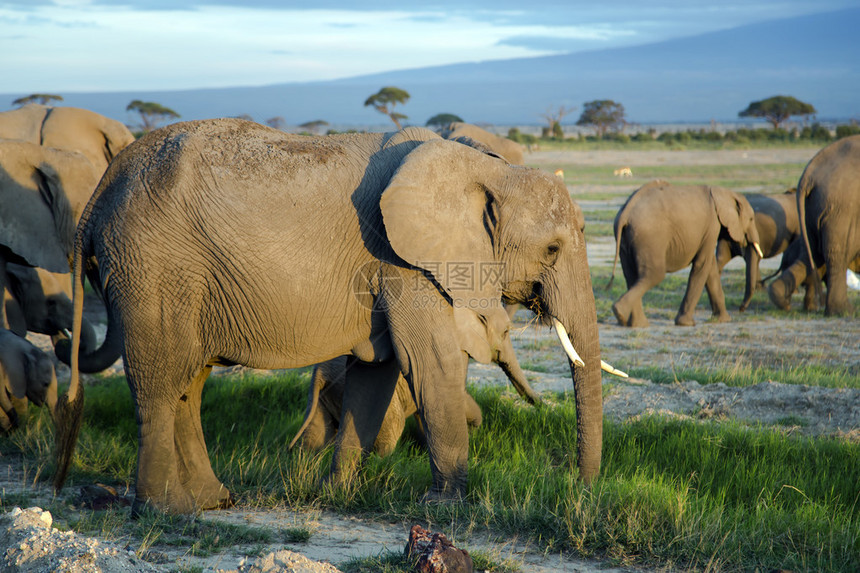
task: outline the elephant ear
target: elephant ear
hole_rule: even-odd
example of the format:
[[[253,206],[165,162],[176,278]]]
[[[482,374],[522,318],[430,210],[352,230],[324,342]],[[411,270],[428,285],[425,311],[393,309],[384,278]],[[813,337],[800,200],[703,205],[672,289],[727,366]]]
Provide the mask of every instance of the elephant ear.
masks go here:
[[[459,307],[454,307],[454,316],[461,348],[474,359],[481,363],[487,364],[491,362],[493,357],[493,351],[491,347],[488,332],[488,328],[485,317],[471,310]]]
[[[506,163],[459,143],[440,139],[423,143],[406,155],[381,196],[380,206],[388,239],[396,254],[408,263],[429,273],[451,298],[453,305],[468,308],[489,308],[500,301],[501,294],[501,269],[494,256],[494,235],[499,218],[498,203],[487,182],[502,180]]]
[[[711,187],[710,193],[720,223],[728,232],[733,241],[743,244],[745,241],[745,236],[744,229],[742,224],[741,215],[743,209],[742,198],[729,190]]]

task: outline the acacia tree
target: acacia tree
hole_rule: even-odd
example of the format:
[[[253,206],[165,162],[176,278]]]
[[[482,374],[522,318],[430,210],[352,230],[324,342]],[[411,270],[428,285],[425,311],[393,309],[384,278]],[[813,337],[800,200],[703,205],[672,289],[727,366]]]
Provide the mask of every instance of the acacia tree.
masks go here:
[[[551,136],[563,139],[564,135],[561,125],[561,122],[564,116],[568,115],[574,111],[576,107],[571,107],[559,106],[557,110],[555,110],[550,106],[545,113],[540,116],[548,123],[548,127],[543,130],[545,136]]]
[[[53,101],[63,101],[63,96],[52,94],[32,94],[27,96],[16,99],[12,102],[13,105],[22,106],[31,103],[37,103],[43,105],[47,105]]]
[[[364,103],[364,107],[371,106],[381,113],[388,116],[393,122],[399,131],[402,127],[400,121],[409,118],[405,115],[393,111],[396,104],[404,104],[411,98],[410,94],[406,91],[396,87],[384,87],[378,92],[370,96]]]
[[[435,115],[428,120],[425,125],[428,127],[443,127],[452,123],[461,123],[465,121],[455,114],[447,113],[441,113]]]
[[[171,109],[154,102],[144,102],[140,100],[134,100],[126,107],[127,111],[135,111],[139,113],[141,117],[141,128],[144,133],[154,130],[162,121],[170,119],[178,119],[180,115]]]
[[[299,125],[299,127],[304,129],[308,131],[313,134],[317,134],[322,127],[330,125],[329,123],[323,120],[313,120]]]
[[[770,123],[774,129],[778,129],[780,125],[792,116],[801,115],[811,115],[817,113],[815,109],[811,104],[800,101],[793,97],[789,96],[775,96],[767,99],[750,103],[748,107],[739,113],[739,117],[756,117],[763,118]]]
[[[285,119],[281,116],[276,116],[265,120],[265,123],[270,127],[280,130],[284,131],[287,127],[287,123]]]
[[[626,125],[625,112],[623,105],[610,100],[594,100],[584,104],[583,112],[575,125],[582,126],[594,126],[598,137],[602,138],[609,129],[620,131]]]

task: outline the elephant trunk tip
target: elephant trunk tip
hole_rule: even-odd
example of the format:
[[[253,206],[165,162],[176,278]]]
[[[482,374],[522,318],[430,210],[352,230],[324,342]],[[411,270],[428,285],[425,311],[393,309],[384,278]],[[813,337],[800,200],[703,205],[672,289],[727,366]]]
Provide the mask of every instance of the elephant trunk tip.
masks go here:
[[[82,384],[74,398],[70,399],[68,393],[64,394],[58,401],[54,417],[55,429],[55,446],[56,468],[53,481],[53,486],[55,493],[61,490],[66,479],[77,439],[81,426],[84,400]]]

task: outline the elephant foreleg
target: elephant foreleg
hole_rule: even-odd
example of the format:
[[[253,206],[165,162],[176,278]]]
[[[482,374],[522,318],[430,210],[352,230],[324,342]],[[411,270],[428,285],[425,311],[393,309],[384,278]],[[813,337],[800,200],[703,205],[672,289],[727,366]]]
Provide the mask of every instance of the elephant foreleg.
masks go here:
[[[205,381],[211,371],[211,366],[206,366],[193,380],[187,393],[180,398],[177,408],[174,426],[174,440],[176,452],[177,466],[180,481],[185,490],[192,496],[198,509],[224,508],[232,504],[230,493],[226,487],[218,480],[213,471],[206,446],[202,428],[201,415],[202,392]]]
[[[712,318],[718,322],[727,322],[731,320],[725,304],[724,292],[721,285],[720,274],[716,265],[712,265],[709,272],[707,274],[707,278],[705,286],[710,302],[712,311]]]
[[[705,249],[711,252],[710,257],[701,253],[701,252],[694,258],[690,272],[686,291],[681,303],[678,314],[675,319],[675,324],[679,326],[691,326],[695,325],[694,314],[696,306],[700,298],[706,284],[711,267],[716,265],[714,258],[713,249]]]

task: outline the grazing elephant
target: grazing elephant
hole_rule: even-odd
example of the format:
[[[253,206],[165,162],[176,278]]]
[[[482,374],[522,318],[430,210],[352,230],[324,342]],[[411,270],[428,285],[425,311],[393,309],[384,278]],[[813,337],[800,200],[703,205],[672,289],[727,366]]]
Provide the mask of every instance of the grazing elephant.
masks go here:
[[[70,387],[58,406],[56,488],[62,487],[80,420],[84,392],[76,367],[83,267],[94,269],[104,284],[109,320],[105,345],[121,345],[127,379],[134,398],[139,440],[134,513],[148,505],[179,514],[229,503],[229,493],[212,472],[200,421],[201,390],[213,365],[238,364],[264,369],[301,367],[348,354],[343,414],[330,473],[334,482],[351,475],[360,456],[374,445],[359,438],[377,435],[401,372],[408,381],[427,438],[432,478],[429,499],[459,499],[466,493],[468,436],[462,396],[467,366],[457,335],[453,309],[460,307],[480,315],[504,302],[526,303],[547,324],[552,324],[568,352],[577,408],[577,461],[580,479],[589,483],[599,472],[602,444],[601,364],[596,312],[586,256],[583,215],[557,176],[515,165],[417,127],[394,133],[344,134],[318,137],[296,136],[238,118],[177,123],[144,135],[111,163],[78,226],[73,277],[75,313]],[[352,427],[360,419],[368,431],[359,435]]]
[[[16,427],[26,414],[28,399],[37,405],[47,403],[53,414],[57,400],[57,383],[52,358],[25,339],[6,329],[0,329],[0,427],[6,432]]]
[[[73,308],[71,278],[70,273],[53,273],[37,267],[32,267],[9,263],[7,267],[8,282],[5,303],[6,316],[10,324],[10,329],[23,338],[28,331],[51,336],[55,344],[61,340],[67,340],[67,336],[72,327]],[[89,353],[95,350],[97,346],[96,334],[92,324],[85,318],[82,323],[81,344],[81,352]]]
[[[749,243],[745,248],[741,248],[740,244],[722,236],[718,242],[716,256],[720,274],[728,261],[737,256],[743,256],[746,264],[746,282],[744,299],[739,309],[743,311],[747,309],[755,291],[762,283],[759,265],[761,258],[770,258],[783,253],[795,239],[800,236],[796,202],[796,189],[791,189],[777,195],[745,195],[755,214],[755,223],[759,238],[762,257]]]
[[[754,212],[744,196],[727,189],[708,186],[673,186],[664,181],[653,181],[636,190],[620,209],[614,221],[616,248],[612,277],[619,257],[628,289],[611,307],[619,323],[624,326],[641,327],[649,325],[642,306],[642,296],[651,288],[660,283],[668,272],[675,272],[692,264],[686,292],[674,324],[681,326],[694,326],[694,310],[704,287],[708,292],[714,319],[723,322],[730,320],[725,304],[715,253],[718,240],[722,237],[737,243],[742,249],[750,245],[760,254],[758,233],[754,221]]]
[[[489,147],[490,150],[506,159],[509,163],[521,165],[524,164],[524,158],[522,146],[518,143],[505,137],[499,136],[475,125],[461,122],[453,122],[445,127],[440,131],[440,135],[445,138],[451,140],[464,137],[471,139]]]
[[[802,238],[797,237],[784,253],[778,270],[770,277],[779,276],[768,285],[768,295],[774,305],[778,308],[786,311],[790,310],[792,294],[803,284],[805,290],[803,309],[807,311],[815,311],[820,307],[816,296],[815,279],[808,275],[806,247]],[[848,264],[848,269],[854,272],[860,272],[860,255]],[[817,277],[819,282],[826,274],[826,264],[817,266]]]
[[[510,323],[507,313],[501,307],[481,316],[464,309],[454,309],[461,346],[469,356],[482,363],[497,362],[504,371],[519,394],[531,404],[539,403],[540,399],[530,386],[516,358],[509,331]],[[338,428],[342,409],[346,375],[345,370],[347,358],[343,356],[316,366],[313,373],[304,423],[290,444],[291,449],[300,437],[304,449],[319,450],[333,441]],[[393,451],[401,435],[407,418],[418,411],[405,378],[401,374],[398,378],[393,397],[373,446],[373,451],[385,457]],[[473,427],[480,426],[482,419],[480,407],[464,389],[463,394],[467,423]],[[359,419],[356,423],[356,429],[361,435],[364,429]],[[370,443],[371,436],[360,438],[363,443]]]
[[[820,278],[811,269],[826,266],[825,281],[827,287],[825,311],[826,316],[853,314],[853,308],[848,299],[846,273],[851,262],[860,255],[860,136],[855,135],[841,139],[825,147],[811,159],[800,178],[798,185],[797,207],[806,254],[772,282],[769,291],[772,301],[779,307],[785,307],[798,277],[802,274],[811,275],[816,292],[820,292]],[[804,263],[806,267],[804,274],[797,268]]]
[[[0,237],[0,292],[4,291],[8,281],[6,263],[13,263],[40,267],[56,273],[69,272],[75,227],[86,203],[97,185],[100,174],[81,153],[44,147],[29,142],[0,140]],[[4,305],[0,305],[0,326],[6,326]]]
[[[47,147],[81,152],[91,163],[101,176],[112,159],[124,148],[133,141],[134,137],[126,126],[121,123],[89,110],[70,107],[53,107],[35,104],[29,104],[20,108],[0,113],[0,139],[22,140]]]

